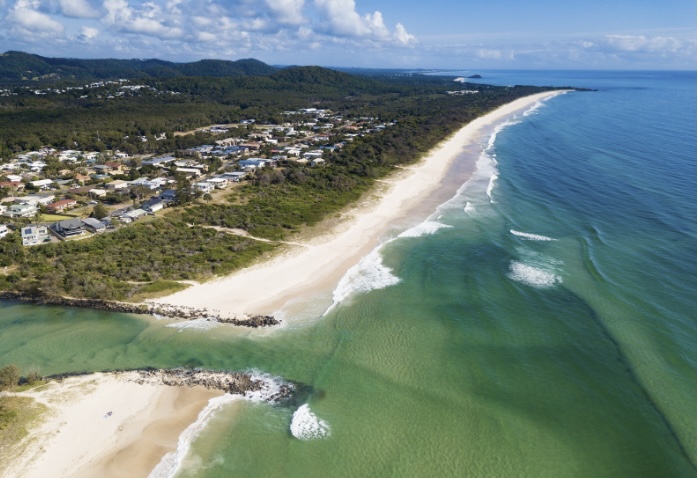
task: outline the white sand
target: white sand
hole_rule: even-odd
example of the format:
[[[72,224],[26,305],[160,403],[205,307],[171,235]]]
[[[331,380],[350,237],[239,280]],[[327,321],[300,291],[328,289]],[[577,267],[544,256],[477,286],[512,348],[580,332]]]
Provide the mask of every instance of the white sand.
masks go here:
[[[467,147],[480,140],[483,129],[531,106],[537,102],[561,93],[561,91],[542,93],[519,99],[471,122],[434,149],[418,164],[379,184],[380,190],[373,193],[378,199],[365,201],[356,208],[347,220],[328,227],[327,232],[298,248],[264,263],[237,272],[227,277],[191,287],[175,294],[154,300],[156,302],[217,310],[225,314],[274,313],[288,302],[317,296],[323,292],[327,297],[347,270],[378,245],[381,238],[394,225],[396,220],[406,217],[438,188],[453,162]]]
[[[62,383],[52,382],[36,390],[18,394],[31,397],[48,407],[49,411],[43,424],[31,430],[23,452],[1,473],[2,477],[43,478],[79,477],[142,476],[146,477],[164,455],[176,449],[177,438],[188,425],[196,420],[196,416],[211,398],[223,392],[134,383],[110,374],[93,374],[64,379]]]

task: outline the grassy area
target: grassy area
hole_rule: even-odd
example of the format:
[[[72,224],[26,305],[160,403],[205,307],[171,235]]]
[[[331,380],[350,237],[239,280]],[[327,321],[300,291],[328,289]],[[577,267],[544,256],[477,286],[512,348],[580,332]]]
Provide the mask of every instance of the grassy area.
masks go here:
[[[27,397],[18,397],[11,395],[0,396],[0,468],[4,468],[11,459],[16,456],[19,451],[17,447],[28,434],[28,430],[39,421],[43,413],[48,410],[45,406],[36,402],[32,399]]]
[[[74,218],[74,216],[61,215],[57,214],[50,214],[46,213],[48,214],[41,214],[39,220],[41,222],[55,222]]]
[[[139,302],[147,299],[160,297],[175,293],[190,287],[190,284],[183,283],[175,281],[162,280],[158,280],[140,287],[129,299],[129,301]]]

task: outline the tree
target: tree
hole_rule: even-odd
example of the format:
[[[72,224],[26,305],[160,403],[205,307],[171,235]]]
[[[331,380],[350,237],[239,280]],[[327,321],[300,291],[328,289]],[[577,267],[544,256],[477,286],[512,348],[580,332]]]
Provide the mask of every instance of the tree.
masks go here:
[[[203,196],[203,200],[207,202],[208,203],[213,199],[212,195],[209,193],[205,193]]]
[[[20,375],[20,369],[15,365],[11,364],[4,367],[0,369],[0,391],[10,389],[14,387],[19,383]]]
[[[108,216],[109,212],[105,206],[101,203],[99,203],[93,208],[93,212],[92,215],[97,219],[102,219]]]

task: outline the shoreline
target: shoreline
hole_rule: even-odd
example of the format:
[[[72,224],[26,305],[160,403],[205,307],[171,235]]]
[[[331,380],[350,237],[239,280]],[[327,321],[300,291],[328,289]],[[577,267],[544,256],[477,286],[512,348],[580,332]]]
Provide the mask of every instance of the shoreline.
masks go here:
[[[466,150],[478,145],[483,130],[542,101],[563,93],[568,90],[554,90],[520,98],[472,121],[435,147],[416,164],[404,167],[400,171],[377,182],[375,187],[356,203],[340,213],[340,220],[330,218],[312,229],[321,233],[306,240],[303,247],[288,251],[265,262],[161,298],[151,299],[146,302],[218,310],[230,315],[241,315],[247,313],[274,315],[291,304],[314,299],[326,303],[325,311],[331,304],[332,291],[347,271],[380,244],[392,229],[415,225],[416,218],[422,221],[438,206],[433,199],[443,184],[456,159],[467,153],[470,160],[464,167],[469,168],[468,177],[472,174],[478,154]],[[451,196],[456,191],[447,191]]]
[[[76,478],[136,476],[147,477],[162,461],[164,456],[176,454],[180,446],[179,438],[214,400],[232,400],[236,397],[273,403],[283,403],[292,398],[296,390],[294,384],[243,372],[223,372],[182,369],[144,369],[51,377],[50,381],[25,392],[10,393],[15,396],[30,398],[46,408],[38,424],[29,431],[29,435],[10,450],[17,454],[0,473],[0,478],[19,476],[26,478],[51,476]]]
[[[218,390],[209,390],[203,387],[172,387],[165,385],[141,384],[112,375],[100,373],[66,378],[61,383],[54,381],[18,395],[32,398],[48,408],[42,418],[42,423],[31,430],[29,435],[19,446],[24,447],[2,472],[1,477],[21,476],[25,478],[52,476],[58,477],[119,476],[147,476],[164,454],[176,450],[178,437],[212,398],[224,394]]]

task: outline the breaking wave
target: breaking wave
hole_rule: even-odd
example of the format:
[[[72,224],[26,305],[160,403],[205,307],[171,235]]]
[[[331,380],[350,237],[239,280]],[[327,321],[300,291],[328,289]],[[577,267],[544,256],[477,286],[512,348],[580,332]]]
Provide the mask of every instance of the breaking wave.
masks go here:
[[[399,283],[400,279],[392,274],[392,270],[384,265],[380,253],[381,245],[359,261],[360,262],[348,270],[339,282],[336,288],[333,292],[333,303],[327,310],[325,314],[331,310],[338,304],[353,295],[359,293],[365,293],[374,290],[386,288]]]
[[[511,229],[510,233],[516,236],[526,240],[537,241],[555,241],[556,239],[550,237],[528,233],[518,231]]]
[[[447,228],[451,228],[452,226],[440,223],[436,221],[427,220],[418,225],[411,228],[405,231],[398,235],[399,238],[411,238],[434,234],[441,229]]]
[[[330,428],[329,424],[315,415],[310,409],[307,403],[300,407],[294,412],[290,426],[290,430],[293,436],[300,440],[307,440],[324,438],[330,435]]]

